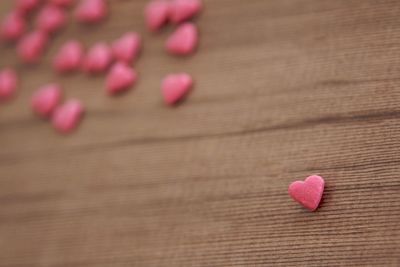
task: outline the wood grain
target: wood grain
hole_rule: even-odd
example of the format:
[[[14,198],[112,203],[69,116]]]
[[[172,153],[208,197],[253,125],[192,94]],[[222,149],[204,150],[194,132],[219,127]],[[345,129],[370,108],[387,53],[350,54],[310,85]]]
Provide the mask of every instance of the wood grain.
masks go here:
[[[201,44],[197,54],[188,58],[173,58],[164,53],[163,44],[172,27],[157,35],[146,32],[142,16],[145,0],[111,0],[111,18],[101,26],[81,27],[74,22],[55,38],[43,62],[37,66],[25,66],[17,62],[13,47],[3,45],[0,49],[0,67],[11,65],[17,68],[23,80],[18,98],[0,108],[0,267],[74,266],[400,266],[400,2],[396,0],[250,0],[205,0],[206,11],[196,20],[201,30]],[[51,59],[57,49],[66,39],[77,38],[89,45],[98,40],[111,41],[129,29],[143,33],[146,48],[137,66],[141,79],[135,89],[122,97],[111,99],[105,95],[103,77],[93,78],[80,74],[64,77],[55,75],[51,69]],[[77,132],[69,136],[58,136],[47,123],[34,117],[28,107],[30,95],[39,85],[55,81],[63,85],[67,96],[81,99],[88,109],[87,116]],[[308,213],[287,196],[287,187],[290,182],[315,173],[325,176],[327,185],[322,205],[316,213]],[[184,104],[172,109],[163,106],[159,90],[160,80],[166,73],[186,70],[196,78],[196,88]],[[0,1],[0,12],[2,16],[10,9],[11,1]]]

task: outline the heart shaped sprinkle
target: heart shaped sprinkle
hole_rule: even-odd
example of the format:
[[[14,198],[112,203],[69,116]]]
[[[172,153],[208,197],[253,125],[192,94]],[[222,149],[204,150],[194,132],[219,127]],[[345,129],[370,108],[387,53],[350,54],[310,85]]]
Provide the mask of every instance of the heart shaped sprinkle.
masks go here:
[[[111,48],[105,43],[103,41],[92,46],[87,53],[83,60],[83,66],[84,70],[90,73],[100,73],[106,71],[109,66],[112,62],[113,58]]]
[[[74,2],[74,0],[48,0],[48,2],[54,5],[56,5],[62,7],[70,7]]]
[[[180,23],[191,18],[196,15],[201,11],[202,7],[202,1],[200,0],[173,0],[171,4],[170,16],[170,20],[175,23]]]
[[[36,25],[38,29],[45,32],[50,34],[55,32],[60,29],[65,25],[66,21],[66,15],[64,9],[61,8],[51,4],[43,7],[40,11],[37,17],[36,21]]]
[[[145,16],[146,22],[148,29],[152,31],[156,31],[160,29],[162,26],[166,24],[170,15],[170,4],[168,1],[164,0],[154,0],[147,4],[147,5],[145,9]]]
[[[137,74],[135,70],[131,68],[126,64],[125,63],[117,62],[111,69],[106,79],[106,86],[107,92],[111,95],[119,93],[124,91],[128,89],[132,86],[133,86],[137,79]]]
[[[20,59],[27,63],[33,63],[37,62],[42,55],[47,44],[49,40],[47,34],[40,31],[35,31],[30,33],[25,36],[19,41],[17,49],[17,53]]]
[[[169,53],[177,55],[186,55],[190,54],[194,52],[198,44],[198,31],[196,26],[192,23],[185,23],[180,26],[177,29],[168,39],[166,45],[166,49]]]
[[[79,124],[82,118],[84,111],[84,109],[80,101],[74,99],[68,101],[62,105],[56,108],[53,114],[52,119],[52,124],[55,129],[61,133],[68,133],[75,129]]]
[[[129,32],[125,34],[122,37],[112,43],[112,50],[115,58],[120,61],[127,63],[131,63],[131,62],[135,61],[140,52],[141,48],[141,38],[139,34],[135,32]]]
[[[165,103],[169,105],[173,105],[177,103],[183,99],[191,89],[193,85],[193,81],[192,77],[188,74],[184,73],[180,73],[176,74],[172,74],[168,75],[163,79],[161,87]]]
[[[82,44],[76,40],[72,40],[65,43],[60,49],[54,58],[53,65],[56,70],[61,73],[67,72],[74,71],[79,69],[81,64],[84,52]]]
[[[108,13],[108,9],[107,4],[105,0],[82,0],[77,8],[75,15],[78,20],[79,21],[85,23],[97,23],[104,19],[107,15]]]
[[[7,41],[14,41],[20,38],[25,31],[26,27],[26,23],[25,20],[19,13],[15,12],[11,12],[6,16],[2,22],[1,28],[0,32],[1,38]]]
[[[296,181],[290,184],[288,191],[291,197],[309,210],[314,211],[318,208],[320,202],[323,194],[325,181],[321,176],[313,175],[308,177],[305,181]]]
[[[18,79],[17,75],[15,71],[9,68],[7,68],[0,71],[0,101],[2,101],[9,100],[15,93],[17,89],[18,83]]]
[[[16,0],[16,6],[17,10],[24,14],[28,13],[37,8],[40,4],[41,0]]]
[[[36,91],[32,97],[31,102],[31,106],[34,112],[41,117],[46,118],[50,117],[55,109],[60,103],[62,99],[62,90],[60,86],[56,84],[49,84],[42,87]]]

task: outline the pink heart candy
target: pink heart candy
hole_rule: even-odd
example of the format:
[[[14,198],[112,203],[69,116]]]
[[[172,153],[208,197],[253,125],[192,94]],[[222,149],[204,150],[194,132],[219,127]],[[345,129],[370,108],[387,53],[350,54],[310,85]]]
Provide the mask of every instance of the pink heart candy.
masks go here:
[[[56,70],[61,73],[73,71],[77,70],[80,68],[84,53],[82,44],[78,41],[72,40],[65,43],[60,49],[54,59],[53,65]]]
[[[126,64],[125,63],[117,62],[111,69],[106,79],[106,87],[107,91],[110,95],[122,92],[128,89],[135,84],[136,81],[138,76],[135,70],[131,68]]]
[[[145,16],[146,22],[148,29],[152,31],[156,31],[160,29],[161,27],[167,23],[170,13],[170,4],[168,1],[164,0],[154,0],[147,4],[147,5],[145,9]]]
[[[55,5],[62,7],[69,7],[73,4],[75,0],[48,0],[49,3]]]
[[[78,20],[79,21],[85,23],[95,23],[99,22],[104,19],[107,15],[108,13],[108,9],[107,4],[105,0],[82,0],[77,8],[75,15]]]
[[[166,43],[166,49],[169,53],[177,55],[187,55],[193,53],[197,47],[198,43],[198,31],[196,26],[192,23],[185,23],[180,26],[177,29],[168,39]]]
[[[0,32],[1,38],[7,41],[14,41],[20,38],[25,31],[26,27],[26,23],[25,20],[19,13],[15,12],[10,12],[12,13],[8,14],[2,22],[1,28]]]
[[[308,177],[305,181],[296,181],[290,184],[288,191],[291,197],[309,210],[314,211],[317,209],[321,200],[324,189],[324,185],[325,183],[322,177],[315,175],[313,175]]]
[[[31,106],[34,112],[38,115],[44,118],[50,117],[53,112],[60,103],[62,99],[62,90],[60,86],[56,84],[50,84],[40,88],[40,89],[33,94],[31,101]]]
[[[35,31],[30,33],[29,33],[20,40],[18,44],[17,51],[18,56],[25,62],[28,63],[33,63],[37,62],[42,55],[47,44],[49,40],[47,34],[40,31]]]
[[[121,38],[115,41],[112,45],[112,50],[115,58],[120,61],[127,63],[130,63],[136,59],[140,52],[141,48],[141,39],[140,35],[135,32],[129,32],[125,34],[121,37]]]
[[[16,0],[16,8],[21,12],[25,14],[30,12],[35,9],[40,5],[41,0]]]
[[[165,103],[169,105],[173,105],[177,103],[184,98],[193,86],[193,81],[192,77],[188,74],[184,73],[180,73],[178,74],[171,74],[165,77],[162,82],[161,88]]]
[[[91,47],[84,58],[83,62],[83,66],[84,70],[90,73],[100,73],[106,71],[110,64],[112,63],[113,59],[111,48],[105,43],[104,42],[100,42]]]
[[[13,69],[7,68],[0,71],[0,101],[3,101],[8,100],[13,96],[15,95],[17,89],[18,83],[18,78],[16,73]]]
[[[64,9],[61,8],[51,4],[43,7],[40,11],[37,17],[36,21],[36,25],[38,29],[45,32],[50,34],[55,32],[60,29],[65,25],[66,21],[66,15]]]
[[[54,111],[52,118],[52,124],[55,129],[61,133],[68,133],[75,129],[79,124],[81,120],[84,113],[84,109],[83,106],[79,100],[73,100],[68,101],[62,105],[57,107]]]
[[[202,1],[200,0],[173,0],[171,4],[170,16],[170,20],[175,23],[180,23],[191,18],[196,15],[201,11],[202,7]]]

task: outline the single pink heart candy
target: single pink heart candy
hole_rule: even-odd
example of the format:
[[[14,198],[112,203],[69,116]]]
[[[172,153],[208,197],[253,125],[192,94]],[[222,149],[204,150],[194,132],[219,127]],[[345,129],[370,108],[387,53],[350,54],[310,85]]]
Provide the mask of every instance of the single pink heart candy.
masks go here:
[[[70,132],[76,128],[79,124],[81,120],[84,113],[84,109],[82,103],[78,100],[73,100],[68,101],[55,109],[52,118],[52,124],[55,129],[61,133],[65,134]]]
[[[180,23],[191,18],[196,15],[201,11],[202,7],[202,1],[200,0],[173,0],[171,4],[170,16],[170,20],[175,23]]]
[[[198,31],[196,26],[192,23],[185,23],[180,26],[177,29],[168,39],[166,43],[166,49],[169,53],[177,55],[186,55],[190,54],[194,52],[198,44]]]
[[[1,28],[0,32],[1,38],[7,41],[14,41],[20,38],[25,31],[26,29],[26,23],[24,18],[17,12],[12,12],[6,16],[2,22]]]
[[[47,44],[49,40],[47,34],[40,31],[35,31],[30,33],[29,33],[22,38],[19,42],[17,48],[17,53],[20,59],[27,63],[33,63],[37,62],[42,55]]]
[[[83,58],[84,52],[83,46],[78,40],[72,40],[65,43],[60,49],[54,58],[53,65],[56,70],[61,73],[79,70]]]
[[[44,118],[50,117],[53,112],[60,103],[62,99],[62,90],[60,86],[56,84],[49,84],[42,87],[36,91],[32,97],[31,102],[31,106],[34,112],[38,115]]]
[[[14,96],[16,92],[18,84],[18,78],[16,73],[13,69],[7,68],[0,71],[0,101],[4,101],[8,100]]]
[[[83,62],[83,66],[84,70],[90,73],[100,73],[106,71],[111,63],[112,63],[113,59],[111,48],[105,43],[103,41],[92,46],[87,53],[87,54],[84,58]]]
[[[170,13],[170,2],[165,0],[154,0],[147,4],[147,5],[145,9],[145,16],[146,22],[148,29],[152,31],[156,31],[160,29],[161,27],[167,23]]]
[[[139,34],[135,32],[129,32],[125,34],[122,37],[112,43],[112,50],[115,58],[120,61],[127,63],[131,63],[131,62],[135,61],[140,52],[141,48],[141,38]]]
[[[62,7],[69,7],[73,4],[75,0],[48,0],[49,3],[55,5]]]
[[[82,0],[77,8],[75,15],[78,20],[79,21],[85,23],[97,23],[104,19],[107,15],[108,13],[108,9],[107,4],[105,0]]]
[[[41,0],[16,0],[16,6],[17,10],[24,14],[26,14],[37,8],[40,4]]]
[[[167,76],[163,79],[161,87],[164,98],[165,103],[169,105],[173,105],[177,103],[184,98],[193,86],[193,81],[192,77],[188,74],[184,73],[177,74],[171,74]]]
[[[294,200],[298,202],[311,211],[315,211],[318,207],[322,197],[324,189],[324,185],[325,183],[322,177],[315,175],[313,175],[308,177],[305,181],[296,181],[290,184],[288,191],[290,195]]]
[[[106,89],[107,91],[110,95],[122,92],[128,89],[135,84],[136,81],[138,76],[135,70],[130,67],[126,64],[121,62],[117,62],[111,69],[106,79]]]
[[[36,20],[36,25],[38,29],[45,32],[50,34],[55,32],[60,29],[65,25],[66,21],[66,17],[65,10],[61,8],[51,4],[44,6],[40,11]]]

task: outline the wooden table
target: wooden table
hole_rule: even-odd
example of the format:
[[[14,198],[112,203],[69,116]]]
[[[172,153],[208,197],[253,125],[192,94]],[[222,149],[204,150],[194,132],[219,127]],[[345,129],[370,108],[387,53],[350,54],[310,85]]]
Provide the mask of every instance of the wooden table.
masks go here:
[[[110,20],[99,26],[81,27],[74,22],[55,38],[43,61],[37,67],[18,64],[13,47],[0,47],[0,66],[16,66],[23,84],[15,101],[0,106],[0,267],[73,266],[328,266],[400,266],[400,1],[393,0],[205,0],[205,11],[197,20],[201,33],[201,44],[196,55],[186,58],[173,58],[164,52],[163,45],[172,27],[157,35],[148,33],[145,29],[142,13],[146,0],[112,0]],[[120,97],[110,98],[104,93],[104,78],[77,74],[58,76],[52,71],[51,60],[60,45],[68,39],[78,38],[88,45],[100,40],[111,41],[130,29],[143,33],[145,48],[136,68],[140,73],[140,81],[132,91]],[[59,136],[48,123],[33,116],[29,107],[29,98],[36,88],[48,82],[58,82],[64,86],[66,98],[80,98],[87,108],[87,114],[78,131],[68,136]],[[288,197],[287,188],[291,182],[315,173],[323,175],[327,183],[322,205],[316,213],[307,212]],[[186,102],[176,108],[164,107],[159,88],[161,78],[169,72],[190,72],[196,80],[196,88]],[[1,17],[10,9],[11,1],[0,1]]]

